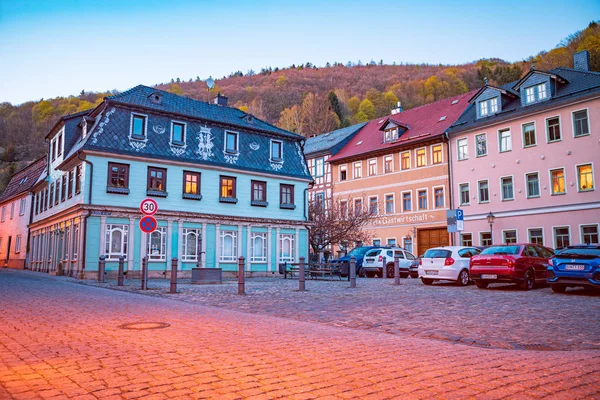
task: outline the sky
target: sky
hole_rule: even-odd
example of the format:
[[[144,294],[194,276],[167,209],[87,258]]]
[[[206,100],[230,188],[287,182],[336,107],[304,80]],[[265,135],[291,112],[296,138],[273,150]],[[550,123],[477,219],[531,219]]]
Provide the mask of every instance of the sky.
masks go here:
[[[61,96],[77,95],[82,91],[126,90],[139,84],[152,85],[169,81],[173,78],[220,78],[234,71],[259,70],[264,67],[282,67],[309,62],[321,67],[328,62],[369,61],[458,64],[496,56],[508,61],[518,61],[554,47],[567,36],[588,26],[591,21],[600,19],[600,0],[574,0],[567,2],[554,0],[444,1],[423,0],[417,1],[350,0],[258,1],[97,0],[93,1],[58,0],[0,0],[0,102],[19,104],[31,100]]]

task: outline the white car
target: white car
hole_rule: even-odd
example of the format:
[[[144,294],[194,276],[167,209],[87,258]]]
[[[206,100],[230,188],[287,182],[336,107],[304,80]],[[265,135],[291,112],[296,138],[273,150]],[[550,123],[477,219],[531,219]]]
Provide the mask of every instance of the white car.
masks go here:
[[[421,259],[418,269],[418,274],[422,282],[426,285],[432,284],[434,280],[444,280],[455,281],[458,286],[464,286],[468,284],[470,280],[470,272],[469,265],[471,256],[477,255],[482,251],[474,247],[456,246],[445,246],[443,247],[437,247],[427,250]]]
[[[372,249],[365,254],[362,265],[368,278],[376,275],[381,277],[385,268],[387,278],[394,278],[394,259],[396,255],[399,257],[399,267],[401,271],[400,277],[404,278],[408,277],[409,266],[416,258],[414,255],[402,248],[382,248],[378,249]]]

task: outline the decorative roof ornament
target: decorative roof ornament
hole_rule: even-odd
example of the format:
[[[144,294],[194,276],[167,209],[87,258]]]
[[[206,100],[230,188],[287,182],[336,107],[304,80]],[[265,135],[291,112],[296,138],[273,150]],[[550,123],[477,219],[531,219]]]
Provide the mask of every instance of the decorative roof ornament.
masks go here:
[[[201,127],[200,134],[199,132],[198,137],[199,143],[197,152],[204,161],[205,161],[214,156],[214,154],[212,151],[214,145],[212,141],[214,136],[211,133],[211,128],[205,127]]]
[[[166,130],[166,128],[161,125],[154,125],[153,127],[153,131],[158,134],[163,134]]]
[[[259,149],[260,147],[260,145],[258,143],[254,142],[252,142],[249,146],[251,149],[255,151]]]

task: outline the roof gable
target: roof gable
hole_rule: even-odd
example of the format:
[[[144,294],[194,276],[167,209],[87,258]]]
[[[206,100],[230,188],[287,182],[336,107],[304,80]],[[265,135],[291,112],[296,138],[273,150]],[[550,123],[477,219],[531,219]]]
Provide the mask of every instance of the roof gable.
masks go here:
[[[9,183],[0,197],[0,202],[3,202],[27,191],[34,186],[40,176],[47,166],[47,161],[46,156],[44,156],[13,175]]]

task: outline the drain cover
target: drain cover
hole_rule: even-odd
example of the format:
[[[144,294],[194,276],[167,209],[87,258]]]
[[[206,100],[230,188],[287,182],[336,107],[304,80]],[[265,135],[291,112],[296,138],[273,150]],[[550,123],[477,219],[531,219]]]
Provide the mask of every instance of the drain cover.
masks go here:
[[[136,322],[134,323],[126,323],[119,326],[120,329],[135,330],[144,330],[161,329],[166,328],[170,326],[170,324],[162,322]]]

